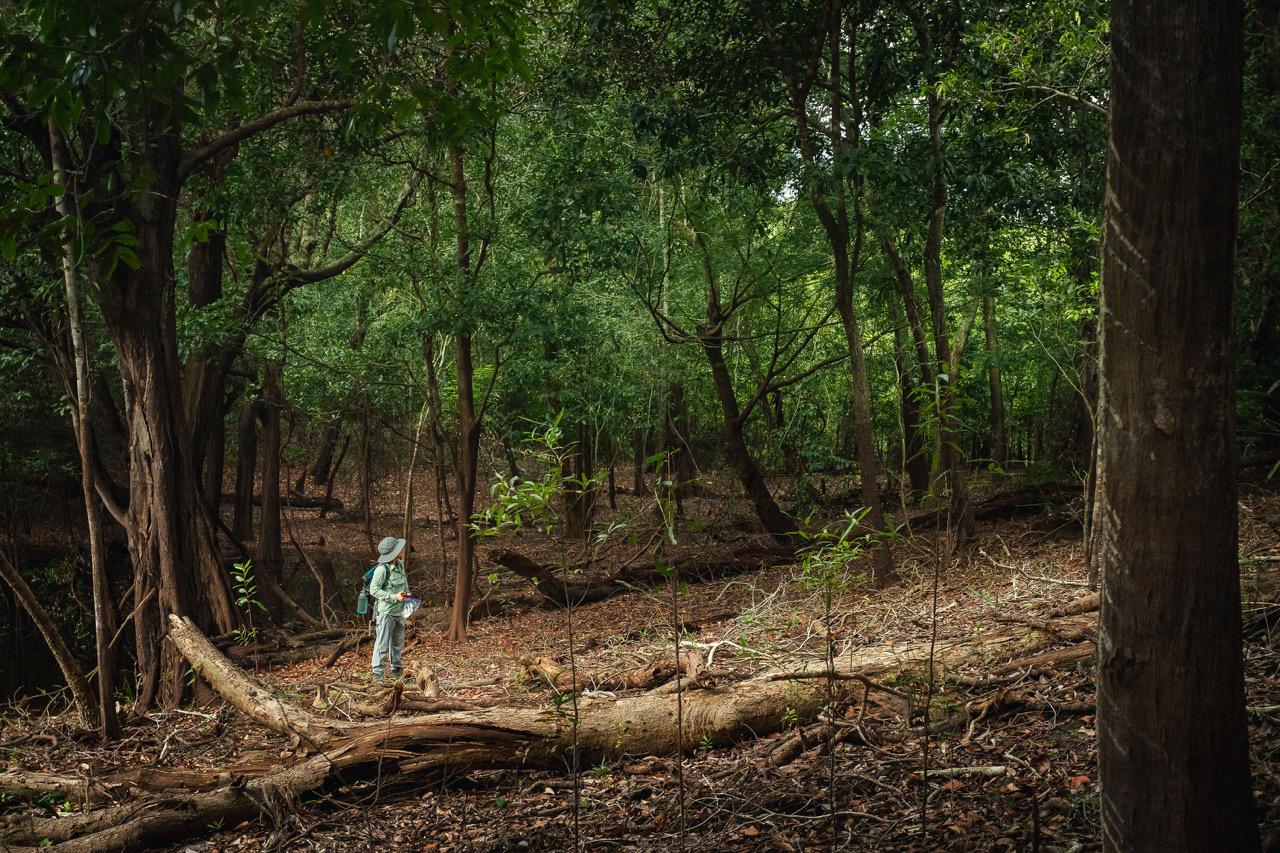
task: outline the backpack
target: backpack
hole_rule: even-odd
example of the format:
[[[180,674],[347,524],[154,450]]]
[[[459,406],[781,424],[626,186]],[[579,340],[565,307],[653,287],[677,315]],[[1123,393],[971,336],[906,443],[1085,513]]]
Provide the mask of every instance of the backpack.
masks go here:
[[[376,564],[363,575],[363,580],[362,587],[357,600],[357,613],[363,615],[368,611],[370,591],[370,585],[375,572],[382,564]]]

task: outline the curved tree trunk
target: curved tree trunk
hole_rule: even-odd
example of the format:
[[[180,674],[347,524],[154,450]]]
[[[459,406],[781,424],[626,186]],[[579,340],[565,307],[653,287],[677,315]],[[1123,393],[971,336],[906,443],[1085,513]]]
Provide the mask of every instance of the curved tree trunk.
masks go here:
[[[0,575],[11,588],[47,643],[67,683],[77,710],[89,728],[96,728],[100,723],[92,691],[82,669],[62,637],[57,627],[21,574],[4,553],[0,550]]]
[[[798,528],[797,522],[777,505],[747,444],[743,432],[744,422],[732,383],[732,378],[724,359],[721,336],[717,333],[703,333],[699,339],[711,368],[713,380],[723,417],[723,430],[726,456],[764,528],[774,539],[783,544],[787,543]]]

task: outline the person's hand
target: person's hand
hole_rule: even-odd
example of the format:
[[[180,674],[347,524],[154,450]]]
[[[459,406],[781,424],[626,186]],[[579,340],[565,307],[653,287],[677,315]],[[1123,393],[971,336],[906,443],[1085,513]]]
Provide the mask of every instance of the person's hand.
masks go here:
[[[398,593],[398,600],[403,601],[411,597],[409,593],[405,592]]]

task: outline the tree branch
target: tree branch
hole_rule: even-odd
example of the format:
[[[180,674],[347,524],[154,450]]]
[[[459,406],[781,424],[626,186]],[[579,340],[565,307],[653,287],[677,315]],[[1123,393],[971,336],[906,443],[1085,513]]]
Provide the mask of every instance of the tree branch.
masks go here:
[[[321,115],[346,110],[353,106],[356,101],[348,99],[337,101],[307,101],[283,107],[244,124],[206,142],[194,150],[187,153],[179,163],[178,177],[181,183],[200,165],[226,148],[291,119],[308,115]]]

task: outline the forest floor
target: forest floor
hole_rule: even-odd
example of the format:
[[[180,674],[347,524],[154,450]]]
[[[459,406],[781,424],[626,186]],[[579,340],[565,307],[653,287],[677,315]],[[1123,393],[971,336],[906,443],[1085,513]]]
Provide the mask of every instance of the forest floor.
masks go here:
[[[576,809],[574,772],[494,770],[452,778],[382,778],[319,795],[303,807],[237,826],[216,826],[172,850],[437,850],[482,851],[575,849],[635,851],[699,850],[1076,851],[1099,850],[1093,659],[1019,670],[996,680],[983,678],[1006,661],[974,659],[971,667],[905,674],[888,683],[902,698],[860,693],[831,720],[723,748],[694,743],[686,756],[636,756],[580,768]],[[852,572],[828,595],[795,565],[758,569],[723,580],[635,591],[574,609],[571,622],[579,672],[613,672],[673,654],[673,607],[688,630],[683,635],[722,688],[754,673],[821,659],[829,636],[838,655],[854,663],[861,651],[896,642],[965,637],[1039,623],[1087,595],[1079,526],[1069,503],[980,522],[978,540],[958,560],[945,557],[938,536],[919,530],[892,543],[902,582],[880,591]],[[70,772],[88,765],[96,775],[137,767],[220,768],[248,761],[286,762],[292,752],[285,740],[218,704],[131,717],[121,742],[101,746],[73,738],[74,714],[9,710],[0,720],[0,762],[12,769]],[[418,679],[433,672],[445,696],[555,711],[557,692],[528,666],[538,656],[569,665],[567,613],[561,609],[528,609],[476,621],[467,644],[450,644],[438,630],[443,611],[425,608],[412,618],[404,659]],[[1241,547],[1246,629],[1246,670],[1255,795],[1267,849],[1280,849],[1280,626],[1280,495],[1245,485],[1241,495]],[[308,707],[317,696],[377,699],[379,689],[368,685],[369,647],[366,643],[325,668],[324,656],[258,672],[280,697]],[[739,501],[706,497],[689,500],[672,556],[726,554],[754,541]],[[365,559],[363,521],[297,514],[295,533],[303,543],[352,542],[342,579]],[[487,541],[546,563],[580,559],[554,538],[524,532]],[[423,528],[411,576],[416,585],[434,583],[433,531]],[[528,583],[503,572],[480,581],[492,596],[528,597]],[[641,552],[648,535],[618,545],[587,571],[606,572]],[[794,760],[776,751],[798,731],[805,737]],[[630,499],[633,530],[647,523],[640,499]],[[858,736],[827,750],[828,735],[856,728]],[[580,703],[603,702],[621,694],[586,690]],[[1022,707],[1001,702],[1015,692],[1034,701]],[[39,804],[47,812],[71,811],[53,800]],[[379,521],[399,526],[391,512]]]

